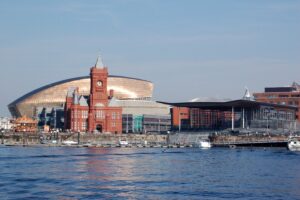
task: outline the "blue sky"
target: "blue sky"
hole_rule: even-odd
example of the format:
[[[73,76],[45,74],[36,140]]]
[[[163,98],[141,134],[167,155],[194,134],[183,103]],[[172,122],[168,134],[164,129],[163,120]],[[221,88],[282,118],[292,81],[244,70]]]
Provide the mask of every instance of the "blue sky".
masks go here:
[[[24,94],[43,85],[64,79],[89,74],[89,69],[95,62],[98,52],[102,54],[104,62],[109,68],[110,74],[127,76],[140,78],[152,81],[155,85],[155,99],[165,101],[185,101],[197,97],[240,98],[243,94],[245,85],[252,91],[262,91],[265,86],[285,86],[294,81],[300,82],[300,1],[292,0],[179,0],[105,0],[53,0],[49,1],[35,0],[20,1],[12,0],[6,1],[0,0],[0,58],[1,80],[0,116],[9,115],[7,104]]]

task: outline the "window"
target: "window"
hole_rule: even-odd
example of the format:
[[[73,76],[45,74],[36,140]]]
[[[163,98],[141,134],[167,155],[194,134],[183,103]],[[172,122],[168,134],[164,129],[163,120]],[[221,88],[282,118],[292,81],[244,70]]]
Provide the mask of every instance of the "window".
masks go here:
[[[100,119],[104,119],[105,117],[105,112],[101,110],[97,110],[96,113],[96,118]]]
[[[291,95],[291,97],[300,97],[300,94],[293,94],[295,95]]]
[[[73,118],[76,119],[77,117],[77,110],[74,110],[73,113]]]
[[[272,99],[273,98],[277,98],[277,96],[275,95],[271,95],[267,96],[267,98]]]
[[[114,122],[112,122],[112,127],[116,127],[116,123]]]
[[[112,119],[116,119],[116,113],[114,112],[112,112]]]
[[[88,117],[88,111],[82,111],[82,117],[83,119],[87,119]]]
[[[82,122],[82,130],[86,130],[87,128],[87,122],[83,121],[85,122]]]
[[[280,98],[284,98],[289,96],[288,95],[279,95]]]
[[[77,127],[77,121],[74,121],[73,128],[75,130],[77,130],[78,125]]]

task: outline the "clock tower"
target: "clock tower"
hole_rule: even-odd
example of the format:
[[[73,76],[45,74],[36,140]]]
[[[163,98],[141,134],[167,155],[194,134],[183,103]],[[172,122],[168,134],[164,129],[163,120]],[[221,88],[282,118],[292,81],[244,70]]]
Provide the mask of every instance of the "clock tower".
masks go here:
[[[98,56],[95,66],[90,69],[90,81],[91,79],[90,86],[90,98],[89,117],[88,122],[89,126],[89,130],[90,132],[95,131],[96,127],[95,123],[99,117],[99,115],[97,118],[97,113],[101,112],[102,114],[104,109],[104,108],[108,106],[107,82],[108,76],[108,72],[107,68],[103,66],[102,60],[100,56]],[[101,116],[98,121],[103,127],[105,122],[101,121],[101,123],[99,120],[101,120]]]
[[[90,105],[93,106],[102,107],[106,107],[108,104],[107,84],[108,75],[108,72],[107,68],[103,65],[100,55],[97,59],[95,66],[90,69],[91,86],[89,87],[91,88],[90,95]]]
[[[112,103],[113,91],[110,91],[109,96],[107,91],[108,85],[108,69],[104,66],[100,57],[100,55],[97,59],[96,63],[90,70],[90,93],[88,97],[86,94],[79,94],[79,88],[71,89],[72,92],[68,94],[66,98],[65,111],[65,121],[66,127],[64,128],[74,131],[96,133],[113,133],[118,134],[122,133],[122,107],[113,105],[117,105]]]

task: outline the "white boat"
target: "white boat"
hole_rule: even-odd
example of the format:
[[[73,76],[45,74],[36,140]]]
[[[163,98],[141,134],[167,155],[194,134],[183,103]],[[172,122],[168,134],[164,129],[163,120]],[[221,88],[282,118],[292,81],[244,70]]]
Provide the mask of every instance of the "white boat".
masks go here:
[[[199,142],[199,147],[205,149],[211,148],[211,143],[207,140],[203,140]]]
[[[119,145],[123,146],[127,146],[128,145],[128,141],[126,139],[123,139],[119,140]]]
[[[67,141],[63,141],[62,144],[65,145],[69,145],[67,146],[79,144],[77,142],[70,140],[65,140]]]
[[[289,136],[288,143],[288,149],[291,151],[300,151],[300,136],[291,136],[290,138]]]

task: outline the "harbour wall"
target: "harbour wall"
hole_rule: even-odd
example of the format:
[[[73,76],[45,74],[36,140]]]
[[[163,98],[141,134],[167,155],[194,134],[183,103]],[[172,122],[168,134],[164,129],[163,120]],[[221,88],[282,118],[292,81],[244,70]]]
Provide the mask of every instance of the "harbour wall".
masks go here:
[[[49,135],[24,133],[13,133],[0,135],[0,143],[6,145],[41,145],[41,143],[52,145],[62,145],[65,140],[73,141],[80,145],[85,144],[89,144],[93,146],[116,146],[120,144],[120,141],[126,141],[129,145],[134,146],[142,145],[151,147],[152,146],[164,146],[168,145],[185,146],[196,146],[203,140],[208,140],[215,146],[228,146],[232,145],[241,146],[286,146],[288,138],[288,136],[284,135],[222,135],[212,136],[208,133],[195,133],[185,132],[165,135],[147,134],[124,134],[120,135],[112,134],[97,134],[75,133],[71,134],[61,133]]]

